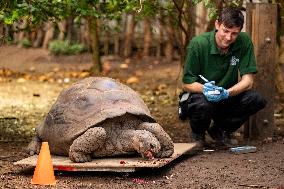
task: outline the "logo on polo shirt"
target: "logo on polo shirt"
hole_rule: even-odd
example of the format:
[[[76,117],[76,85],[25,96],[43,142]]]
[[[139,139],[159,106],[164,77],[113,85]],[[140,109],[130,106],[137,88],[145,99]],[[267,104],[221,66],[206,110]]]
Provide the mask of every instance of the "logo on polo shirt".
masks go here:
[[[232,56],[230,61],[230,65],[234,65],[233,66],[237,65],[237,64],[239,61],[239,59],[234,56]]]

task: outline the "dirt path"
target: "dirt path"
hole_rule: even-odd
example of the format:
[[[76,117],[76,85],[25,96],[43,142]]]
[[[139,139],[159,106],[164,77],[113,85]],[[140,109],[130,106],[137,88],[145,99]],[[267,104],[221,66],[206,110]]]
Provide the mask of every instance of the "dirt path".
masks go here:
[[[12,165],[13,162],[26,156],[22,151],[25,144],[21,143],[1,143],[0,153],[1,171],[1,176],[0,187],[3,188],[116,188],[195,188],[230,188],[234,189],[251,188],[266,188],[283,189],[284,178],[283,141],[280,141],[258,146],[258,151],[255,153],[236,155],[230,153],[226,150],[222,150],[213,152],[205,152],[195,155],[184,155],[169,165],[158,169],[147,169],[132,173],[89,172],[56,172],[57,187],[41,187],[29,184],[33,174],[33,168],[20,167]]]
[[[29,184],[33,174],[33,168],[14,166],[13,162],[28,156],[24,152],[27,142],[0,142],[0,188],[131,188],[230,188],[279,188],[284,187],[284,137],[278,136],[267,143],[247,142],[243,143],[255,145],[259,150],[255,153],[236,155],[232,154],[226,149],[192,155],[184,155],[169,165],[159,169],[147,169],[132,173],[86,172],[56,172],[57,185],[53,187],[46,187],[36,186]],[[21,49],[9,47],[0,49],[0,68],[10,69],[17,72],[22,72],[38,76],[24,79],[20,76],[5,78],[0,84],[0,125],[5,134],[0,135],[1,140],[29,140],[33,133],[33,127],[40,122],[62,89],[79,78],[71,78],[69,72],[79,72],[91,66],[89,54],[69,57],[51,57],[45,50],[35,49]],[[176,113],[177,101],[176,90],[180,83],[176,81],[179,71],[178,62],[164,63],[149,59],[144,61],[136,60],[128,63],[129,69],[119,67],[126,62],[119,60],[110,61],[111,71],[107,76],[116,78],[125,83],[131,77],[138,77],[139,83],[129,83],[128,85],[139,92],[149,107],[152,114],[176,142],[189,142],[189,129],[187,124],[179,121]],[[53,80],[37,81],[41,74],[50,73],[45,77],[56,78]],[[11,133],[10,127],[17,131]],[[63,81],[69,76],[68,82]],[[283,116],[280,110],[279,117]]]

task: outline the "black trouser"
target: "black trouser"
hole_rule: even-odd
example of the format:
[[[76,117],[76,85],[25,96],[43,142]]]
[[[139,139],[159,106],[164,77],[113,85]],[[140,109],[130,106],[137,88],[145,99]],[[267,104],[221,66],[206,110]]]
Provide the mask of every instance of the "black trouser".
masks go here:
[[[254,114],[265,107],[267,102],[259,93],[249,90],[238,95],[218,102],[208,102],[203,94],[191,94],[189,98],[188,112],[188,116],[190,121],[190,125],[193,133],[198,134],[204,135],[210,124],[212,119],[214,122],[214,126],[218,127],[227,132],[234,132],[244,124],[248,119],[250,115]]]

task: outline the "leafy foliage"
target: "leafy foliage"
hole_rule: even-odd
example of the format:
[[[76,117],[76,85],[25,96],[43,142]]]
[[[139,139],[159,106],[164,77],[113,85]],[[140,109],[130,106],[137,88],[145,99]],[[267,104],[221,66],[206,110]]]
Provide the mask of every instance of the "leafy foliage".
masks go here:
[[[205,7],[209,10],[209,17],[210,19],[214,19],[218,17],[218,11],[219,11],[217,6],[216,5],[216,0],[192,0],[192,1],[195,5],[199,3],[204,3]],[[240,7],[242,5],[243,1],[244,0],[225,0],[227,1],[222,1],[224,6],[227,7]]]
[[[123,0],[111,0],[102,2],[98,0],[79,0],[81,1],[73,0],[11,0],[3,0],[4,1],[0,6],[0,21],[2,20],[5,24],[10,25],[24,18],[28,18],[30,24],[37,24],[37,23],[49,20],[60,20],[64,18],[69,16],[80,17],[100,17],[115,18],[119,16],[124,12],[128,12],[136,9],[134,8],[139,6],[139,1]]]
[[[27,48],[31,47],[31,42],[28,38],[24,38],[21,42],[21,46],[25,48]]]
[[[30,24],[36,24],[43,21],[47,21],[49,19],[58,19],[63,18],[64,15],[69,15],[66,11],[67,4],[63,1],[57,0],[47,1],[49,0],[30,0],[32,1],[24,0],[15,0],[11,1],[7,0],[4,0],[4,3],[1,5],[0,10],[0,20],[4,21],[4,23],[8,25],[12,25],[14,22],[19,21],[24,18],[28,18]]]
[[[55,55],[61,55],[59,54],[66,55],[78,54],[84,51],[85,49],[84,45],[76,43],[72,44],[69,43],[69,41],[53,40],[55,41],[50,42],[49,47],[50,48],[48,48],[51,53]]]
[[[217,6],[216,8],[215,1],[213,0],[192,0],[195,5],[199,3],[202,3],[203,2],[205,6],[209,11],[209,18],[211,19],[216,18],[218,11]]]

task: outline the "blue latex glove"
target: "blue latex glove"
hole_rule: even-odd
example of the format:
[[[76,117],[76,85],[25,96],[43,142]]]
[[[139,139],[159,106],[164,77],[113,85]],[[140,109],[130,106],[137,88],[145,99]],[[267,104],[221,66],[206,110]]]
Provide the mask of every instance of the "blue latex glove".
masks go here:
[[[218,87],[219,92],[220,90],[220,93],[219,97],[220,95],[220,100],[227,99],[229,97],[229,93],[228,90],[227,90],[222,87]]]
[[[213,91],[217,89],[218,87],[219,86],[215,86],[215,81],[212,81],[205,83],[203,89],[203,94],[208,92],[209,91]]]
[[[214,81],[210,81],[212,82],[205,83],[203,89],[203,93],[208,101],[214,102],[218,102],[229,97],[229,92],[225,89],[222,87],[220,87],[216,86]]]
[[[211,81],[206,83],[203,85],[203,94],[207,97],[212,91],[216,91],[218,88],[218,86],[215,86],[215,81]]]

